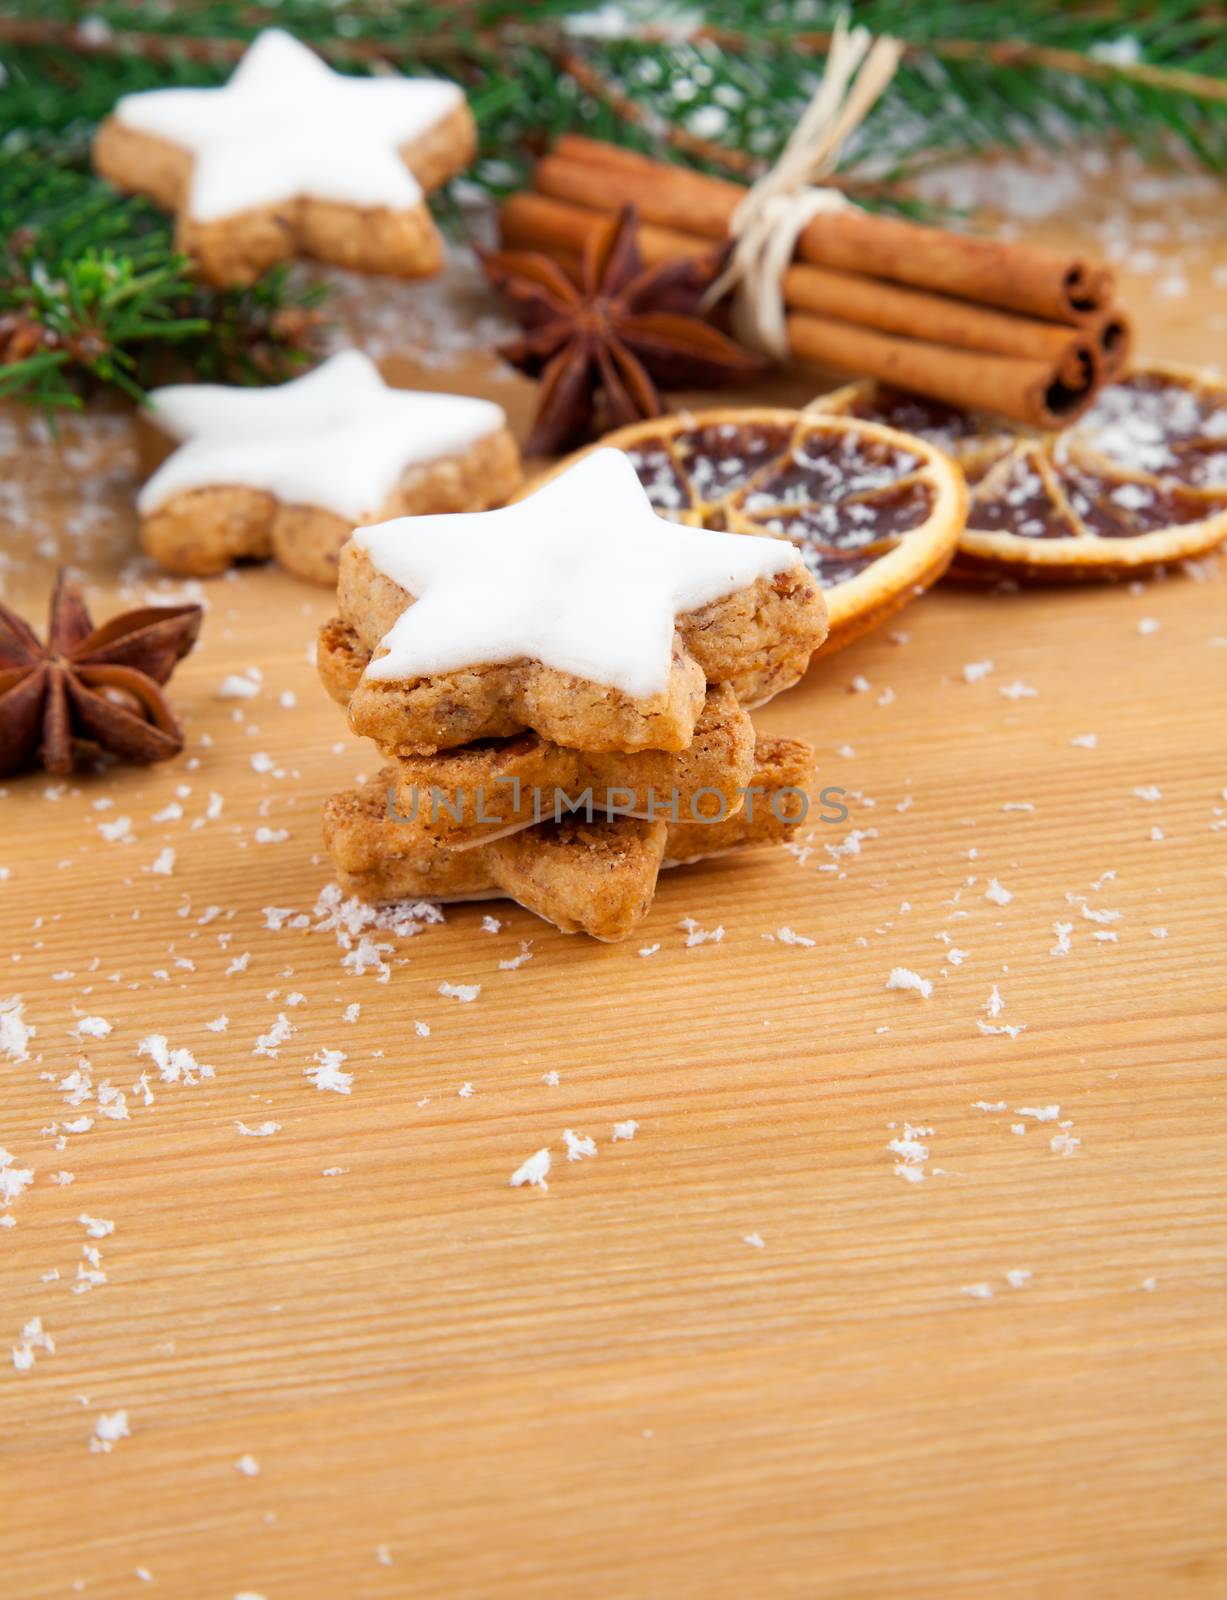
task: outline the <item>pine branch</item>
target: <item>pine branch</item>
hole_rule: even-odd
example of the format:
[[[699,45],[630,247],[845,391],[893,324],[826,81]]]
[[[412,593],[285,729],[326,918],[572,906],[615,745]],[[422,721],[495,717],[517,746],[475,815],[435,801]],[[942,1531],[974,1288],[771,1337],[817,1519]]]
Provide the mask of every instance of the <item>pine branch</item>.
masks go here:
[[[286,273],[271,274],[250,290],[216,293],[200,285],[188,260],[174,251],[169,220],[141,199],[117,197],[109,187],[72,166],[55,166],[39,154],[28,152],[0,160],[0,234],[6,242],[0,265],[0,396],[14,396],[42,407],[77,406],[93,387],[112,386],[138,399],[149,384],[180,372],[238,382],[267,382],[285,376],[309,352],[321,291],[292,289]]]

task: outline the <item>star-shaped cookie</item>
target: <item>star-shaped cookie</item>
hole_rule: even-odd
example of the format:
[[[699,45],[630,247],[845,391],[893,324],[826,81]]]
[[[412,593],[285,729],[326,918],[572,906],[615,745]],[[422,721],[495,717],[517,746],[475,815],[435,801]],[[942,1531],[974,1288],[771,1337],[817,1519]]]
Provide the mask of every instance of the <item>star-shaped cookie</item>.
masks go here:
[[[604,941],[624,938],[648,915],[661,869],[791,838],[807,813],[803,797],[812,783],[814,750],[802,740],[758,736],[749,783],[756,800],[721,821],[673,821],[577,815],[532,826],[470,849],[458,850],[413,835],[388,811],[386,794],[391,778],[333,795],[324,806],[324,841],[345,891],[377,904],[409,900],[465,900],[507,896],[566,932],[582,931]]]
[[[342,351],[305,376],[273,389],[247,389],[213,385],[176,385],[151,394],[151,421],[180,445],[155,472],[138,495],[142,543],[160,564],[175,572],[208,576],[236,561],[274,556],[288,569],[310,580],[335,585],[338,552],[355,525],[406,514],[479,510],[506,500],[520,483],[519,457],[502,409],[489,401],[444,393],[399,390],[385,384],[373,360],[358,351]]]
[[[475,151],[475,126],[461,89],[443,80],[345,76],[334,72],[307,47],[277,28],[259,34],[224,88],[167,88],[122,97],[100,129],[93,148],[96,170],[125,190],[144,193],[177,214],[177,241],[198,259],[203,276],[217,284],[248,283],[277,261],[301,254],[362,270],[409,277],[428,276],[442,267],[442,247],[423,195],[468,165]]]
[[[688,748],[708,682],[729,682],[744,705],[758,703],[798,680],[825,634],[826,614],[820,591],[790,541],[685,527],[658,516],[626,455],[598,449],[518,503],[483,515],[414,518],[358,529],[342,553],[339,586],[341,617],[372,656],[349,705],[355,731],[421,753],[529,729],[563,744],[588,751]]]

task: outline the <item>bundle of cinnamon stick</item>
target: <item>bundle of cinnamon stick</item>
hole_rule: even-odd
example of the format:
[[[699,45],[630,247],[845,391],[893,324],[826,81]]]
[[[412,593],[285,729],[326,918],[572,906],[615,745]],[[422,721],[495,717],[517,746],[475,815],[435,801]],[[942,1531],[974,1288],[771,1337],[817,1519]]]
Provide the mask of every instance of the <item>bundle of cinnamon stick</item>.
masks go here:
[[[1104,265],[1026,245],[924,226],[851,207],[816,215],[802,231],[782,283],[790,354],[796,360],[872,377],[955,405],[986,409],[1041,429],[1062,428],[1088,406],[1101,385],[1124,372],[1132,340],[1129,317],[1116,300],[1112,274]],[[503,247],[544,252],[573,271],[586,242],[610,213],[632,204],[640,217],[640,246],[647,262],[701,255],[728,238],[730,221],[746,191],[737,184],[667,164],[603,142],[568,134],[536,166],[532,192],[516,194],[505,203],[500,216]]]

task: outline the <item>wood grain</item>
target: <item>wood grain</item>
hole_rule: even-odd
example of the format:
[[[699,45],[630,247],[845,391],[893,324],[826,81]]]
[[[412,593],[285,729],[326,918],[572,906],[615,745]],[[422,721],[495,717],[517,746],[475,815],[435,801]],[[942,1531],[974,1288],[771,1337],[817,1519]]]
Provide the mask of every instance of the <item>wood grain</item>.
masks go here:
[[[268,569],[209,584],[203,645],[173,683],[190,729],[188,759],[148,772],[8,783],[0,800],[0,997],[23,996],[31,1058],[0,1057],[4,1147],[34,1176],[0,1235],[0,1343],[38,1315],[56,1348],[0,1375],[0,1537],[7,1591],[28,1600],[61,1595],[492,1600],[575,1595],[653,1600],[1221,1596],[1227,1589],[1227,1167],[1222,1154],[1227,956],[1227,616],[1217,567],[1132,589],[992,595],[943,587],[880,635],[823,662],[761,721],[818,743],[822,782],[850,790],[848,823],[814,828],[808,857],[779,852],[674,873],[641,939],[613,948],[565,938],[505,903],[451,909],[444,924],[386,945],[386,975],[350,972],[333,931],[266,925],[266,906],[310,914],[329,872],[317,853],[320,800],[373,762],[314,683],[307,650],[328,598]],[[15,461],[6,595],[22,605],[45,592],[57,548],[82,566],[103,615],[140,592],[176,592],[131,563],[129,422],[41,439],[9,414]],[[1215,309],[1207,274],[1181,300],[1130,285],[1149,353],[1196,360]],[[137,1045],[153,1033],[215,1069],[203,1082],[165,1083]],[[508,397],[522,423],[526,390],[473,365],[432,379]],[[321,1050],[345,1051],[350,1095],[317,1090],[305,1075]],[[555,1158],[548,1193],[508,1188],[519,1162],[547,1144]],[[89,1450],[97,1418],[125,1409],[131,1431],[106,1454]],[[253,699],[218,699],[219,684],[257,664],[263,676]],[[885,989],[895,965],[933,980],[932,998]],[[74,1108],[61,1084],[86,1055],[93,1096]],[[97,1248],[106,1279],[76,1293],[83,1245]],[[567,1163],[566,1128],[595,1138],[597,1158]],[[126,1119],[102,1115],[97,1090],[108,1082],[126,1094]],[[105,1040],[70,1036],[83,1015],[113,1024]],[[481,984],[472,1005],[440,996],[441,982]],[[682,917],[725,936],[687,948]],[[281,1013],[294,1034],[255,1053]],[[612,1144],[613,1123],[634,1118],[636,1138]],[[992,674],[968,684],[964,664],[990,659]],[[98,831],[127,815],[131,843]],[[93,1240],[81,1215],[115,1222]]]

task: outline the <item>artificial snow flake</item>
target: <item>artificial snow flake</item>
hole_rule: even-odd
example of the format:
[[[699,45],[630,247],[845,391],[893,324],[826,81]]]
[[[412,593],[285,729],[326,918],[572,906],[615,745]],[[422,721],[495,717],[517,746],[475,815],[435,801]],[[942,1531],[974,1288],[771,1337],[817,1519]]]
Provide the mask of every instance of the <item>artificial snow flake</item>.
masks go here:
[[[453,998],[462,1003],[470,1003],[477,999],[481,991],[481,984],[456,984],[449,982],[443,982],[438,987],[439,994],[445,997]]]
[[[34,1173],[32,1169],[14,1167],[12,1164],[15,1158],[8,1150],[0,1147],[0,1202],[6,1207],[25,1189],[33,1182]]]
[[[590,1136],[577,1134],[569,1128],[563,1131],[563,1138],[566,1149],[568,1162],[578,1161],[590,1157],[595,1157],[598,1152],[595,1140]]]
[[[36,1030],[24,1018],[24,1004],[21,996],[11,996],[0,1001],[0,1053],[17,1063],[22,1063],[29,1059],[28,1045]]]
[[[258,1038],[252,1053],[258,1056],[277,1057],[280,1046],[288,1041],[294,1033],[294,1026],[283,1013],[279,1013],[271,1028]]]
[[[75,1026],[71,1031],[74,1038],[81,1039],[90,1038],[100,1040],[108,1038],[112,1031],[112,1024],[105,1018],[98,1016],[86,1016],[78,1020]]]
[[[121,1410],[108,1414],[104,1413],[99,1415],[95,1423],[94,1434],[90,1441],[90,1451],[109,1454],[115,1443],[124,1438],[130,1437],[129,1417],[127,1410]]]
[[[548,1189],[547,1179],[551,1166],[550,1152],[548,1147],[539,1150],[524,1161],[511,1177],[510,1182],[511,1187],[520,1187],[526,1185],[538,1187],[544,1190]]]
[[[932,981],[922,977],[910,969],[900,966],[892,967],[885,986],[888,990],[915,991],[926,1000],[931,996],[933,989]]]
[[[192,1052],[185,1048],[171,1048],[165,1036],[160,1034],[151,1034],[139,1042],[137,1049],[138,1056],[148,1055],[158,1068],[161,1079],[166,1083],[182,1082],[187,1085],[196,1085],[199,1081],[215,1076],[212,1065],[197,1062]]]
[[[321,1091],[327,1090],[346,1095],[351,1093],[353,1074],[342,1070],[342,1064],[347,1058],[344,1052],[325,1048],[315,1054],[316,1065],[306,1068],[304,1074]]]

